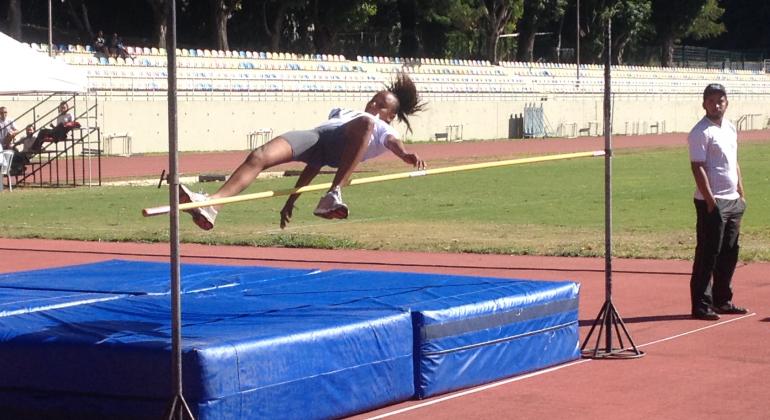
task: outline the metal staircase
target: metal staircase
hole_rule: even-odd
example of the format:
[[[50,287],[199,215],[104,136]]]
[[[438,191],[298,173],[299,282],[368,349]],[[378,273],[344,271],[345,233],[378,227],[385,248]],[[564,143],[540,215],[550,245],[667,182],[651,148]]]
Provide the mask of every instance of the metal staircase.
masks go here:
[[[73,187],[87,185],[101,185],[101,158],[102,150],[101,135],[97,122],[98,101],[86,95],[75,95],[62,99],[57,95],[51,95],[26,112],[22,117],[30,113],[36,128],[46,127],[55,122],[58,112],[58,105],[62,102],[67,102],[76,122],[63,139],[45,138],[38,142],[40,148],[30,157],[23,174],[16,175],[16,187]]]

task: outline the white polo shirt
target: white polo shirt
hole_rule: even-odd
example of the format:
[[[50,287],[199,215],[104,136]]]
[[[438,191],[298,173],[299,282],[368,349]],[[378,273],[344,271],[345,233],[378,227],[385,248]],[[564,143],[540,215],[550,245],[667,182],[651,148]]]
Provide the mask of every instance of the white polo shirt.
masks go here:
[[[56,121],[56,125],[65,124],[65,123],[74,121],[74,117],[71,113],[67,112],[68,113],[60,114],[58,115]]]
[[[710,188],[715,198],[728,199],[736,199],[740,197],[737,188],[738,182],[737,149],[737,132],[735,127],[728,119],[723,119],[721,126],[715,124],[709,118],[705,117],[694,126],[688,137],[690,162],[703,162]],[[696,185],[694,197],[699,200],[704,200],[703,196]]]
[[[327,127],[338,127],[358,117],[363,116],[371,119],[375,123],[372,135],[369,141],[367,149],[362,158],[363,161],[376,157],[388,150],[386,144],[388,136],[391,135],[398,138],[399,134],[391,125],[379,119],[379,117],[364,112],[338,108],[333,108],[330,113],[328,120],[316,128]]]
[[[17,129],[14,123],[14,120],[10,118],[6,118],[6,119],[0,122],[0,139],[4,140],[10,133],[12,131],[16,131]]]

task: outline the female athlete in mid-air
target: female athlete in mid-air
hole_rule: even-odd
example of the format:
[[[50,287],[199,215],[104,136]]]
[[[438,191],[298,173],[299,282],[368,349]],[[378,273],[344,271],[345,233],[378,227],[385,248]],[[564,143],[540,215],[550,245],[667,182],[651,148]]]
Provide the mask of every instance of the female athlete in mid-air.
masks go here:
[[[407,125],[407,131],[412,129],[407,117],[423,110],[424,106],[413,82],[406,74],[400,73],[392,84],[384,90],[377,92],[366,105],[364,112],[336,108],[332,110],[327,121],[311,130],[288,132],[274,138],[264,145],[251,152],[218,191],[210,195],[193,192],[183,184],[179,186],[180,203],[197,202],[237,195],[250,185],[262,171],[274,166],[292,161],[299,161],[307,164],[296,183],[296,188],[308,185],[325,165],[337,168],[331,187],[320,200],[314,212],[317,216],[329,219],[345,219],[348,215],[348,206],[342,201],[341,187],[347,184],[359,162],[378,156],[388,149],[404,161],[420,170],[425,169],[425,162],[415,154],[407,152],[397,132],[390,124],[396,117]],[[184,211],[191,214],[196,225],[205,230],[213,229],[220,206],[205,206]],[[280,225],[283,229],[290,220],[295,203],[300,194],[294,194],[289,196],[280,213]]]

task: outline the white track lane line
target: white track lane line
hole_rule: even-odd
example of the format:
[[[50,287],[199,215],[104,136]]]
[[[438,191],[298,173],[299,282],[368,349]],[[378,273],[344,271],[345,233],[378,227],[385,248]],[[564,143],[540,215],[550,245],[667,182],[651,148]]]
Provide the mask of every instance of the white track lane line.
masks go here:
[[[477,387],[438,398],[390,412],[388,412],[372,417],[368,417],[367,420],[373,420],[380,419],[400,414],[446,401],[461,397],[522,380],[556,371],[565,368],[589,362],[594,359],[582,359],[576,361],[542,370]],[[748,314],[716,323],[675,335],[636,346],[643,347],[652,345],[671,340],[737,321],[757,315],[755,313]]]
[[[741,317],[732,318],[727,320],[712,324],[699,328],[672,336],[664,338],[640,345],[636,347],[643,347],[667,341],[678,338],[695,333],[712,328],[754,316],[757,314],[755,313],[750,313],[750,314],[739,316]]]

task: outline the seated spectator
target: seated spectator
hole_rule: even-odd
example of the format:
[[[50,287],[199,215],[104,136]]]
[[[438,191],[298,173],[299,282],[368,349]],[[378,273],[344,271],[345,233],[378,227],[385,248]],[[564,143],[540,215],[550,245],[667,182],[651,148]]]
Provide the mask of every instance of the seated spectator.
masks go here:
[[[13,143],[14,156],[10,170],[10,175],[24,175],[26,165],[29,164],[31,159],[35,153],[40,151],[40,147],[37,143],[37,138],[34,134],[35,130],[34,126],[30,124],[25,128],[25,137],[22,138]],[[15,147],[21,145],[21,150],[19,150]]]
[[[8,112],[6,106],[0,106],[0,141],[2,144],[2,150],[11,149],[11,143],[13,139],[18,133],[13,120],[7,117]]]
[[[103,54],[109,58],[110,53],[109,49],[106,43],[102,30],[99,30],[94,40],[93,45],[95,51]]]
[[[33,133],[35,133],[35,127],[31,124],[26,126],[25,132],[25,136],[13,143],[13,148],[18,155],[22,155],[28,158],[30,157],[40,150],[39,144],[37,144],[37,136]],[[17,146],[21,146],[21,150],[17,149],[16,145]]]
[[[55,124],[51,124],[51,129],[41,129],[37,137],[44,141],[52,141],[56,142],[65,140],[68,132],[73,128],[80,127],[74,120],[74,116],[69,112],[69,108],[66,101],[62,101],[59,106],[59,114],[56,119]]]
[[[129,58],[133,58],[128,52],[124,45],[122,39],[115,32],[112,37],[111,44],[111,48],[116,58],[122,58],[124,59]]]

